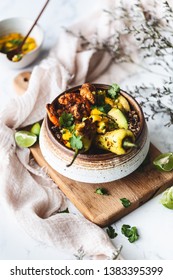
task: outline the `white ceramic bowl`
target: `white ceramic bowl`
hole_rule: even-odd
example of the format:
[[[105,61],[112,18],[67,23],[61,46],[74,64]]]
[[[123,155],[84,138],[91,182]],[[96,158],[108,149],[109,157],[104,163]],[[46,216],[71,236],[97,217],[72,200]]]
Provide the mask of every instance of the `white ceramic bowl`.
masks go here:
[[[6,55],[6,54],[0,52],[0,64],[7,67],[14,69],[20,69],[25,67],[31,64],[38,56],[40,52],[43,41],[44,35],[42,30],[40,26],[37,24],[33,29],[29,36],[34,38],[35,39],[37,44],[37,48],[30,52],[25,55],[24,56],[19,62],[13,62],[8,59]],[[33,21],[29,19],[18,17],[20,18],[10,18],[0,21],[0,36],[6,35],[13,32],[23,34],[21,35],[25,36],[31,27],[33,23]]]
[[[52,168],[64,176],[77,181],[88,183],[104,183],[109,182],[120,179],[128,175],[137,169],[141,165],[145,158],[148,153],[150,144],[149,136],[147,127],[145,119],[141,108],[134,98],[125,92],[121,90],[121,94],[128,100],[132,107],[138,114],[141,123],[140,130],[137,136],[136,143],[139,148],[131,149],[124,155],[118,156],[110,152],[105,153],[101,154],[79,154],[73,164],[69,167],[66,165],[71,162],[74,152],[63,145],[55,138],[50,128],[51,124],[47,116],[44,120],[41,128],[40,137],[40,148],[43,155],[45,159]],[[108,85],[96,85],[96,87],[104,89],[108,88]],[[72,89],[69,89],[68,92],[74,92],[82,86],[79,86]],[[56,102],[56,98],[52,103]]]

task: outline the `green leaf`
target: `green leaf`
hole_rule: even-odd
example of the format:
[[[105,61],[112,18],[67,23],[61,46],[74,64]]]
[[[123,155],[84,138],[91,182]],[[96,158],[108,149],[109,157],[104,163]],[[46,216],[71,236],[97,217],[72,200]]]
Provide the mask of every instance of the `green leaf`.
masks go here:
[[[157,157],[154,159],[153,163],[156,168],[161,171],[169,171],[173,170],[173,153],[165,153],[161,154]]]
[[[100,195],[108,195],[108,191],[104,188],[97,188],[95,192],[96,193]]]
[[[125,235],[128,239],[130,243],[132,243],[139,239],[139,235],[136,227],[134,226],[132,227],[129,225],[124,224],[121,229],[122,234]]]
[[[115,231],[115,230],[112,226],[108,226],[108,228],[106,230],[107,233],[110,238],[113,239],[118,235]]]
[[[97,109],[102,112],[106,114],[110,111],[112,107],[111,106],[110,104],[106,104],[102,106],[98,106]]]
[[[83,147],[82,136],[78,135],[80,136],[76,136],[75,134],[73,134],[69,141],[70,141],[70,145],[73,150],[77,151],[82,149]]]
[[[129,207],[131,204],[131,203],[128,199],[124,198],[120,198],[120,200],[125,208]]]
[[[20,45],[23,40],[24,39],[13,39],[9,41],[11,43],[16,45]]]
[[[73,124],[74,120],[73,115],[70,113],[63,112],[59,118],[60,126],[63,127],[69,127]]]
[[[112,99],[116,99],[119,95],[120,90],[120,86],[117,84],[115,83],[111,85],[108,90],[108,94]]]

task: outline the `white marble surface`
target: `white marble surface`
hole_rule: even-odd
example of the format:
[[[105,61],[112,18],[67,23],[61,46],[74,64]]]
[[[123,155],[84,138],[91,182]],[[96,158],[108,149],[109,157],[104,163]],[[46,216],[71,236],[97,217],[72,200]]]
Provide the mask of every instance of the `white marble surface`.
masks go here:
[[[173,211],[166,209],[159,203],[160,195],[159,195],[117,222],[113,225],[119,234],[113,241],[117,247],[123,244],[122,257],[128,260],[136,259],[155,260],[160,259],[171,260],[173,248],[172,238],[173,234],[173,221],[172,217]],[[30,238],[24,231],[12,215],[9,208],[0,199],[0,259],[57,259],[61,260],[66,259],[74,259],[74,256],[69,254],[68,252],[60,251],[40,243]],[[102,5],[102,0],[97,1],[89,0],[51,0],[46,11],[39,22],[45,32],[45,39],[42,54],[35,64],[39,62],[42,58],[46,56],[48,51],[56,41],[62,26],[66,26],[90,12],[92,7],[93,11],[98,5]],[[45,2],[42,0],[12,0],[0,1],[0,20],[9,17],[24,16],[34,20],[41,6]],[[172,140],[173,132],[173,127],[164,127],[162,121],[153,120],[148,123],[151,140],[161,151],[173,151],[173,144]],[[7,102],[15,95],[12,82],[14,77],[21,71],[7,69],[2,65],[0,65],[0,107]],[[132,244],[128,242],[126,238],[121,235],[120,230],[122,224],[136,225],[139,231],[140,238],[136,243]],[[77,211],[74,206],[69,203],[69,208],[73,211]],[[135,77],[131,77],[130,82],[136,83]],[[128,81],[122,81],[122,85],[126,86]],[[33,65],[26,69],[32,69]],[[156,81],[159,78],[155,77]]]

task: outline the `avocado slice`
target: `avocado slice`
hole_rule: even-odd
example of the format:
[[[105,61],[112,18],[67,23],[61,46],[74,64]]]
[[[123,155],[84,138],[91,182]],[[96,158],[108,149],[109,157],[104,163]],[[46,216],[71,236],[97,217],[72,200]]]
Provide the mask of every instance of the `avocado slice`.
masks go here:
[[[130,111],[130,107],[129,103],[125,97],[121,95],[118,97],[118,100],[121,104],[125,111],[128,111],[126,112]]]
[[[116,122],[119,128],[129,129],[128,128],[128,123],[127,119],[120,109],[116,108],[112,108],[108,113],[108,115],[112,117]]]

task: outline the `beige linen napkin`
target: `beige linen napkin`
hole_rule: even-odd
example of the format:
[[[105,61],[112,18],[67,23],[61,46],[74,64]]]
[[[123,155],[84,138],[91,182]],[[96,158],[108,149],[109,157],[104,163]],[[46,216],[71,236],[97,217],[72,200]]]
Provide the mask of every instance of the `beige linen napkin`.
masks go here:
[[[100,41],[103,45],[104,40],[114,34],[115,30],[108,16],[108,14],[102,11],[98,12],[82,21],[73,25],[70,29],[77,34],[80,32],[91,42],[91,46],[98,40],[97,48],[89,47],[86,42],[82,38],[74,36],[69,32],[63,31],[57,44],[46,59],[38,66],[33,69],[28,89],[22,97],[13,98],[0,114],[0,178],[1,182],[0,191],[0,196],[4,198],[8,205],[12,209],[15,216],[30,236],[45,243],[75,254],[81,249],[87,258],[100,258],[111,259],[116,256],[117,250],[112,243],[106,232],[80,215],[69,213],[55,213],[66,208],[66,200],[63,194],[41,168],[38,167],[30,157],[29,149],[21,149],[16,146],[14,139],[15,130],[20,127],[32,124],[44,118],[45,112],[45,105],[53,100],[56,96],[67,88],[85,82],[91,82],[95,80],[108,83],[118,82],[130,68],[116,65],[109,67],[112,59],[108,52],[100,50],[99,45]],[[112,5],[115,1],[105,1],[108,10],[112,9]],[[126,40],[124,46],[128,45]]]

